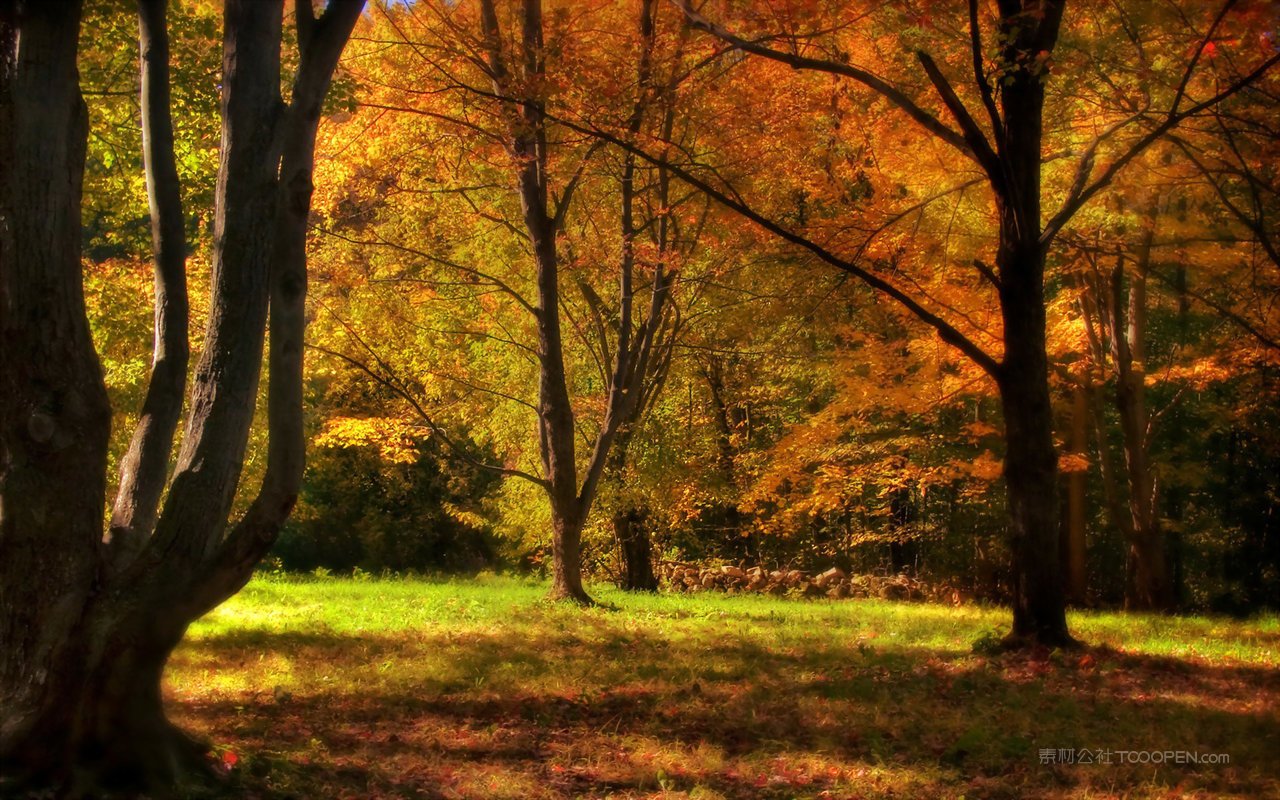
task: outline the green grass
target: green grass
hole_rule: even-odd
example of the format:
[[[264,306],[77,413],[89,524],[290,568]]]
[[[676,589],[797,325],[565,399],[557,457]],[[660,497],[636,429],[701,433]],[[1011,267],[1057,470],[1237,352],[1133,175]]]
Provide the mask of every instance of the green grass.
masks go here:
[[[1005,797],[1280,797],[1280,620],[1273,616],[1244,622],[1195,617],[1168,618],[1098,613],[1073,615],[1072,631],[1095,647],[1086,653],[974,655],[971,643],[1007,623],[1006,610],[872,601],[815,602],[719,594],[634,596],[602,586],[592,587],[604,607],[586,610],[547,603],[542,583],[490,577],[473,581],[260,580],[195,626],[171,663],[168,681],[171,714],[236,755],[236,791],[247,797],[429,797],[433,798],[672,797],[708,798]],[[1231,764],[1040,764],[1041,748],[1227,753]]]

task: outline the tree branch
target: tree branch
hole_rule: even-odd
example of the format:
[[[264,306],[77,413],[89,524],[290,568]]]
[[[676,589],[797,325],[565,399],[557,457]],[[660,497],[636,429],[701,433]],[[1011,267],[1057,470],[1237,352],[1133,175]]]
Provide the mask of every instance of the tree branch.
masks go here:
[[[857,278],[872,288],[892,298],[927,325],[933,328],[944,341],[954,346],[994,378],[1000,370],[999,362],[951,324],[927,309],[905,292],[882,278],[851,262],[841,258],[817,243],[780,225],[752,209],[743,201],[732,198],[685,169],[658,157],[608,132],[583,126],[560,118],[559,123],[582,133],[597,136],[653,165],[663,167],[686,183],[698,189],[725,207],[750,220],[763,229],[810,252],[823,261]]]
[[[810,58],[777,50],[742,38],[693,11],[687,0],[674,0],[684,13],[692,26],[711,34],[738,49],[779,62],[798,70],[812,70],[848,77],[876,92],[904,111],[921,126],[938,138],[973,158],[977,157],[964,136],[949,127],[935,116],[920,106],[901,90],[874,74],[854,66],[828,60]]]

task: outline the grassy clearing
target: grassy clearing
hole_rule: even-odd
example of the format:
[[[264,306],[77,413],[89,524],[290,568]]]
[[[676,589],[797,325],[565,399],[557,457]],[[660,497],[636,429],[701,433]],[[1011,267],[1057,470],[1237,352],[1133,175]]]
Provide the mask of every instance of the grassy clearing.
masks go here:
[[[975,655],[970,645],[1006,621],[1004,610],[871,601],[814,602],[716,594],[640,597],[594,586],[605,608],[581,610],[545,603],[545,585],[500,577],[471,581],[256,581],[234,600],[195,625],[173,660],[167,677],[171,714],[232,753],[237,792],[246,797],[566,798],[571,797],[773,798],[1280,797],[1280,620],[1270,616],[1246,622],[1091,613],[1074,615],[1073,630],[1096,647],[1085,654]],[[1121,764],[1041,764],[1042,748],[1226,753],[1230,764]]]

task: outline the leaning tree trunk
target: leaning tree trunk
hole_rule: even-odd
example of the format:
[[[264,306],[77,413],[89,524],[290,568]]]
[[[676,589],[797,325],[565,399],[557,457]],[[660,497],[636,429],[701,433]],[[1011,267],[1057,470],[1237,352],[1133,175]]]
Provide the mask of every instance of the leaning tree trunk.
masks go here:
[[[129,560],[154,528],[167,477],[173,439],[182,412],[189,357],[185,222],[174,142],[169,69],[170,58],[166,0],[139,0],[139,24],[142,139],[154,255],[155,316],[152,370],[139,422],[119,468],[120,481],[109,527],[112,560]]]

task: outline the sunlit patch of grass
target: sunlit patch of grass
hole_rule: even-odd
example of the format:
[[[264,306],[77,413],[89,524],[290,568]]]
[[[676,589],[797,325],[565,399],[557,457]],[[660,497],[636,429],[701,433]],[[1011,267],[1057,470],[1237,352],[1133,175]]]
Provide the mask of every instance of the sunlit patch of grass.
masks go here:
[[[1277,653],[1280,628],[1274,615],[1249,621],[1082,613],[1071,616],[1075,634],[1101,647],[1082,653],[984,656],[971,652],[974,640],[1000,631],[1008,613],[999,609],[865,601],[809,602],[757,596],[631,594],[594,586],[601,608],[582,609],[546,602],[543,583],[489,576],[478,580],[256,580],[234,600],[194,625],[168,671],[171,713],[245,756],[237,791],[265,796],[530,798],[593,797],[780,798],[821,797],[1115,797],[1280,795]],[[1086,748],[1229,752],[1230,766],[1041,765],[1040,749]]]

